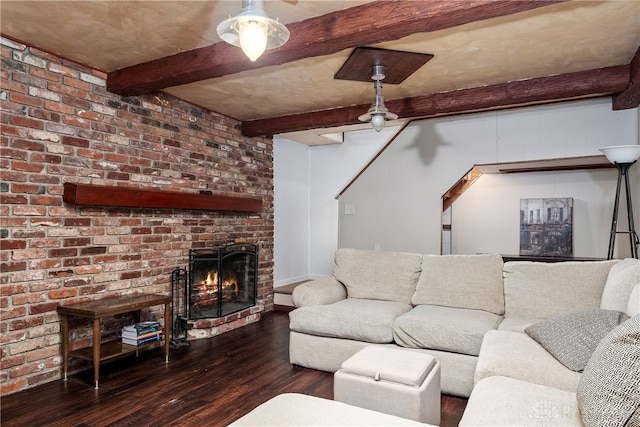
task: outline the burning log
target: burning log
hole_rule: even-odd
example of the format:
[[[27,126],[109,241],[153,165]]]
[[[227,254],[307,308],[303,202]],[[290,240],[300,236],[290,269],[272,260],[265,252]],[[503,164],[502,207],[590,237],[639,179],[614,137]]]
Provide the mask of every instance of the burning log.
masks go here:
[[[193,296],[195,300],[193,304],[194,307],[201,307],[217,303],[218,299],[218,286],[219,280],[217,271],[212,272],[207,272],[207,275],[205,279],[201,281],[200,285],[194,288],[194,295]],[[227,274],[227,278],[225,278],[220,286],[221,290],[222,300],[227,301],[236,300],[238,293],[238,281],[234,274]]]

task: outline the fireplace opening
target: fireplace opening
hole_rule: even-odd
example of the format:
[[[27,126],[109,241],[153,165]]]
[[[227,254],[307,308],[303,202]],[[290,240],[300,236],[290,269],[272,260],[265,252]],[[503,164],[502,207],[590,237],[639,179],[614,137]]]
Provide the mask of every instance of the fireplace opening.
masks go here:
[[[199,249],[190,249],[189,254],[189,265],[188,270],[176,269],[182,273],[174,273],[172,283],[174,287],[185,286],[184,294],[184,301],[174,302],[178,306],[184,304],[186,319],[220,318],[244,310],[255,305],[257,290],[257,245],[243,243],[243,244],[232,243],[227,245],[213,248]]]

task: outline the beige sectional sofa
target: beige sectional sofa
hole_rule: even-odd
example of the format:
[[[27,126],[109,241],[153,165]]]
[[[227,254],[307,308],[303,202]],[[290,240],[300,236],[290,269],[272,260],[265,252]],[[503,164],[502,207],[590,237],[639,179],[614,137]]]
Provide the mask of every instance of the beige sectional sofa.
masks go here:
[[[548,319],[540,322],[526,321],[511,330],[500,329],[487,332],[482,344],[474,378],[474,386],[460,426],[543,426],[640,427],[640,309],[640,259],[624,259],[611,267],[600,300],[600,310],[586,310],[557,315],[558,309],[542,308],[538,315]],[[590,289],[576,288],[576,293],[599,295],[598,287]],[[559,264],[543,268],[549,270],[563,270],[563,266]],[[562,297],[556,292],[552,297],[568,299],[570,295]],[[573,298],[580,298],[572,292]],[[619,315],[619,322],[613,321]]]
[[[582,375],[567,368],[524,332],[525,328],[543,320],[580,311],[605,309],[623,311],[632,316],[637,313],[640,267],[639,260],[619,260],[551,263],[519,261],[504,262],[500,255],[425,255],[410,253],[373,252],[351,249],[338,249],[335,254],[335,267],[332,276],[300,285],[293,292],[293,301],[297,308],[290,313],[290,360],[292,364],[332,372],[337,371],[342,362],[367,345],[396,346],[430,353],[441,363],[443,393],[466,397],[470,396],[474,386],[491,377],[505,378],[574,393]],[[471,414],[467,419],[468,425],[475,425]],[[508,383],[505,388],[518,386]]]

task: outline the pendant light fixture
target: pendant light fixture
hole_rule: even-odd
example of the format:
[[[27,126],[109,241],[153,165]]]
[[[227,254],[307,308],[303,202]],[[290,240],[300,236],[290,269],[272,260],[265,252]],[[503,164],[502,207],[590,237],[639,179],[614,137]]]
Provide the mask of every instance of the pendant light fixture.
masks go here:
[[[277,20],[271,19],[264,10],[264,0],[242,0],[242,10],[235,16],[227,19],[219,24],[217,28],[217,32],[220,38],[226,42],[235,46],[241,47],[246,56],[252,61],[256,61],[262,54],[265,50],[279,47],[288,41],[290,34],[286,26],[281,23]]]
[[[359,120],[363,122],[371,122],[374,129],[378,132],[382,130],[387,120],[394,120],[398,118],[398,115],[388,111],[384,104],[384,99],[382,95],[382,81],[385,77],[385,67],[382,65],[374,65],[371,69],[371,79],[374,80],[374,86],[375,92],[372,104],[367,113],[358,117]]]

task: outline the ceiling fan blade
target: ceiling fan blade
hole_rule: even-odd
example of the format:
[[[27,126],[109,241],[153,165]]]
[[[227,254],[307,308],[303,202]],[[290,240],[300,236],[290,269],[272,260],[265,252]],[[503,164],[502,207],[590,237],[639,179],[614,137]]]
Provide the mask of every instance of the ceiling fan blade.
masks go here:
[[[286,3],[287,3],[291,4],[295,6],[300,1],[298,0],[280,0],[282,1]]]

